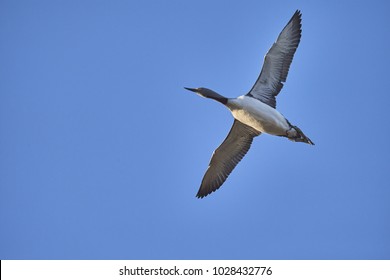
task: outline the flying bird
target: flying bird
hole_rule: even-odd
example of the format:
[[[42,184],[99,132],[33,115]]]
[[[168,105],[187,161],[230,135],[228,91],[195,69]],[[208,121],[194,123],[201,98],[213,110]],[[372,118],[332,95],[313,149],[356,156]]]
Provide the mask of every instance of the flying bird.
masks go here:
[[[269,50],[265,56],[262,69],[258,78],[249,93],[235,98],[227,98],[207,88],[184,88],[194,92],[203,97],[213,99],[225,105],[231,112],[234,118],[234,122],[230,131],[224,141],[214,152],[197,194],[197,198],[202,198],[219,189],[232,171],[249,150],[254,137],[258,136],[262,133],[266,133],[277,136],[285,137],[294,142],[303,142],[311,145],[315,145],[298,127],[291,124],[281,113],[276,110],[276,97],[281,90],[285,81],[294,55],[301,39],[301,12],[297,10],[279,35],[276,41]]]

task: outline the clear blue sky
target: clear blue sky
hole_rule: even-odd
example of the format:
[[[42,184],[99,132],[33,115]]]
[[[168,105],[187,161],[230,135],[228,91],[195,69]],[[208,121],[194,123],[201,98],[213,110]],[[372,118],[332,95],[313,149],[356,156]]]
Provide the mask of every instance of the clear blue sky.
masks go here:
[[[386,1],[77,1],[3,1],[0,7],[0,259],[390,259],[390,80],[389,76],[390,54],[390,3]],[[278,109],[294,124],[299,126],[317,145],[311,146],[267,135],[256,138],[251,149],[220,190],[201,200],[194,198],[212,153],[227,135],[233,120],[228,110],[216,102],[201,98],[183,87],[209,87],[228,97],[235,97],[247,93],[259,75],[264,55],[297,8],[303,13],[303,30],[301,43],[294,58],[286,84],[278,97]]]

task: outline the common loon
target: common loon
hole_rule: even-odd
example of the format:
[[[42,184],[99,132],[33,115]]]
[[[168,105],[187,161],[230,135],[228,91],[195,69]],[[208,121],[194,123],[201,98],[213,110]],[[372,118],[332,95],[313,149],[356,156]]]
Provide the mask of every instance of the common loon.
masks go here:
[[[298,142],[302,142],[313,145],[315,144],[297,127],[293,125],[280,113],[276,109],[276,101],[275,97],[279,94],[287,77],[288,71],[294,55],[299,44],[301,36],[301,13],[298,9],[279,35],[277,39],[265,56],[263,66],[260,74],[256,82],[250,91],[245,95],[240,96],[236,98],[227,98],[207,88],[184,88],[198,94],[203,97],[214,99],[227,107],[231,112],[234,118],[234,123],[228,135],[221,145],[215,150],[196,196],[202,198],[215,191],[222,185],[235,167],[247,153],[252,143],[254,137],[258,136],[262,133],[285,137],[292,141]]]

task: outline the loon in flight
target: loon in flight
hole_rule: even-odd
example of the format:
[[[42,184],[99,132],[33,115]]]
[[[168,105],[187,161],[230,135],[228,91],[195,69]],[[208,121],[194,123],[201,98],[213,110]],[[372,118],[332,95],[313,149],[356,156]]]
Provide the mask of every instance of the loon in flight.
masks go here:
[[[248,151],[252,143],[254,137],[258,136],[262,133],[267,133],[272,135],[285,137],[292,141],[298,142],[302,142],[313,145],[315,144],[297,127],[293,125],[280,113],[276,109],[276,101],[275,97],[279,94],[287,77],[288,71],[294,55],[299,44],[301,36],[301,13],[298,9],[279,35],[276,41],[265,56],[262,70],[256,82],[250,91],[245,95],[240,96],[236,98],[227,98],[207,88],[184,88],[194,92],[203,97],[213,99],[225,105],[231,112],[234,118],[234,122],[228,135],[221,145],[215,150],[196,196],[202,198],[217,190],[225,181],[234,168],[238,164]]]

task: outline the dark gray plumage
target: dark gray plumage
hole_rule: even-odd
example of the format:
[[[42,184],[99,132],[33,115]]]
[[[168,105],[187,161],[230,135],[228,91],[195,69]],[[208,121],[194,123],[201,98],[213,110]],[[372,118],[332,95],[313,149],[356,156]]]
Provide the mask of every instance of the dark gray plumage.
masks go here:
[[[251,127],[244,124],[235,119],[233,125],[228,135],[221,145],[214,151],[207,170],[205,174],[196,197],[201,198],[215,191],[224,183],[226,179],[235,167],[238,164],[248,151],[252,143],[253,138],[261,134],[261,133]]]
[[[276,108],[276,100],[275,98],[281,90],[286,79],[293,57],[300,42],[301,36],[301,13],[298,9],[279,35],[277,39],[265,56],[263,66],[260,74],[255,84],[247,95],[256,98],[274,108]]]

